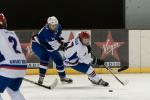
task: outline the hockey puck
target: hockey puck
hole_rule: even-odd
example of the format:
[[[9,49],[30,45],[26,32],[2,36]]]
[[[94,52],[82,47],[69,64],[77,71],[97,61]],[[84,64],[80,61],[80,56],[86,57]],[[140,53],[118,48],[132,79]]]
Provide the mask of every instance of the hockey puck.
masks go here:
[[[109,92],[113,92],[113,90],[109,90]]]

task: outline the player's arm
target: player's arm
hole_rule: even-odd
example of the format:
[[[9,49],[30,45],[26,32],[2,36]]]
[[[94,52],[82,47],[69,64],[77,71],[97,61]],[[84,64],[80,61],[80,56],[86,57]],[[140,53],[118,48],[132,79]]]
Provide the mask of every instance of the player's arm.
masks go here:
[[[77,55],[79,58],[82,64],[83,63],[90,64],[93,60],[87,50],[87,49],[80,48],[80,46],[78,46],[76,50],[77,50]],[[82,53],[84,50],[85,54]],[[86,52],[85,53],[85,51],[86,51]]]
[[[79,52],[78,55],[80,63],[90,64],[93,60],[89,54],[82,55],[81,56]]]
[[[57,41],[60,43],[62,48],[66,48],[68,46],[69,42],[65,42],[64,38],[61,36],[62,32],[62,27],[59,23],[58,28]]]
[[[62,28],[60,24],[58,24],[58,28],[57,31],[58,29],[57,37],[58,38],[56,38],[59,43],[62,43],[64,40],[65,39],[61,36],[62,32]]]
[[[103,62],[105,61],[98,58],[94,57],[92,63],[92,64],[99,65],[104,65],[105,62]]]
[[[104,65],[104,60],[102,60],[94,56],[93,57],[93,59],[92,64],[99,65]],[[88,52],[89,53],[91,53],[93,56],[91,47],[90,45],[87,46]]]
[[[52,50],[53,49],[50,45],[47,40],[47,38],[45,34],[47,32],[43,27],[37,35],[38,41],[41,45],[44,45],[42,46],[49,50]]]
[[[1,53],[1,49],[0,52],[0,62],[4,61],[5,59],[4,55]],[[2,41],[0,44],[0,48],[1,46]]]
[[[1,52],[2,44],[2,36],[0,36],[0,62],[4,61],[5,60],[4,56]]]
[[[88,52],[89,53],[91,53],[91,45],[89,45],[87,46]]]

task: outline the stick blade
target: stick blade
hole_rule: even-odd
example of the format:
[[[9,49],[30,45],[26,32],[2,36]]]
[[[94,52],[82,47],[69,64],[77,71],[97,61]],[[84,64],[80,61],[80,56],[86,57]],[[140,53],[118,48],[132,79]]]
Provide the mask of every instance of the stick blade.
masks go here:
[[[125,80],[123,81],[124,85],[124,86],[128,84],[129,82],[129,80]]]
[[[57,85],[58,84],[58,80],[57,77],[51,85],[50,84],[50,89],[54,89]]]

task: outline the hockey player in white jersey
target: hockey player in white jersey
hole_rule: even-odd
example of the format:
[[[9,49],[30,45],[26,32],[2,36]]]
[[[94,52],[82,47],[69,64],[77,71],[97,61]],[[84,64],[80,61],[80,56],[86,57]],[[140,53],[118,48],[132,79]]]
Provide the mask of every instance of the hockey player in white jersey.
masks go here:
[[[21,48],[20,43],[17,36],[16,35],[13,31],[10,31],[6,30],[7,24],[5,16],[1,13],[0,14],[0,100],[3,100],[1,96],[1,92],[2,94],[6,89],[11,98],[11,100],[25,100],[23,95],[21,93],[19,89],[21,85],[24,75],[25,77],[25,72],[27,67],[26,60]]]
[[[95,73],[94,69],[91,65],[91,63],[92,63],[96,64],[95,63],[99,65],[103,65],[104,63],[105,62],[99,59],[92,59],[90,55],[90,52],[88,52],[88,47],[90,43],[90,37],[89,33],[85,32],[81,32],[75,37],[77,38],[72,39],[66,49],[64,55],[65,58],[64,63],[67,66],[69,66],[74,69],[78,71],[88,75],[88,79],[94,84],[98,85],[107,86],[109,85],[109,83],[104,81],[100,76]]]

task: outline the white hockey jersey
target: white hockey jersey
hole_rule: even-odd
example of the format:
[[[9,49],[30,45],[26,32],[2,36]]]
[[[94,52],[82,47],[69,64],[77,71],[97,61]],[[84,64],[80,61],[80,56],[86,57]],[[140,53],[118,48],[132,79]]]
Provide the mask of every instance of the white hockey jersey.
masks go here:
[[[14,32],[13,31],[9,31],[5,29],[0,29],[0,75],[5,77],[12,78],[24,77],[26,68],[27,68],[26,60],[21,48],[21,46],[18,38]]]
[[[74,38],[76,39],[72,39],[69,44],[64,53],[65,61],[64,59],[64,64],[67,66],[74,66],[78,64],[79,63],[83,63],[87,64],[91,63],[93,59],[92,59],[90,54],[88,52],[87,46],[83,45],[80,41],[79,38]]]

